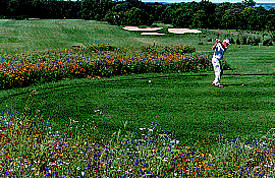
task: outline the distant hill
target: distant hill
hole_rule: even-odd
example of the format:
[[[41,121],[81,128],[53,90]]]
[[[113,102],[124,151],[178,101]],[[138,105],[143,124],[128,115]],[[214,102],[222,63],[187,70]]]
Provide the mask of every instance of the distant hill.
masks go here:
[[[264,8],[268,10],[272,8],[275,8],[275,3],[256,3],[255,7],[263,6]]]
[[[255,7],[263,6],[264,8],[268,10],[272,8],[275,8],[275,3],[256,3]],[[171,4],[173,3],[165,2],[159,2],[157,3],[166,4]],[[154,3],[152,2],[144,2],[147,3]],[[213,3],[216,4],[220,4],[218,3]]]

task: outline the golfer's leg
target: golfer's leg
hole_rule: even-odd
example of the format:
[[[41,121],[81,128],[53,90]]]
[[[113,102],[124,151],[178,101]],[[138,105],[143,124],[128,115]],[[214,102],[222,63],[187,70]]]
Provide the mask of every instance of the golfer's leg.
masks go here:
[[[220,78],[221,70],[220,66],[221,68],[220,63],[220,61],[215,57],[213,57],[212,62],[214,68],[215,76],[215,80],[213,82],[214,85],[219,85],[220,83]]]
[[[221,69],[220,76],[220,80],[223,74],[223,68],[222,63],[219,59],[220,63],[220,71]]]
[[[215,74],[216,72],[216,81],[217,79],[216,85],[220,85],[220,81],[222,73],[222,71],[221,66],[222,68],[221,63],[219,59],[217,59],[217,64]]]
[[[214,70],[215,78],[213,82],[212,81],[212,85],[215,85],[216,81],[216,74],[215,70],[216,64],[215,57],[213,55],[212,62],[213,68]]]

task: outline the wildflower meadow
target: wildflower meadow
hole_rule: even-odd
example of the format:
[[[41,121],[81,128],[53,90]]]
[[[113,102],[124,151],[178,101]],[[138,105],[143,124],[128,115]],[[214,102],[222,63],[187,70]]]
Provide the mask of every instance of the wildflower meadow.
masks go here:
[[[193,147],[183,145],[174,137],[173,133],[168,133],[158,122],[142,128],[139,128],[139,132],[129,133],[122,134],[121,129],[114,133],[107,139],[96,141],[96,127],[90,124],[90,128],[94,130],[94,134],[84,134],[80,132],[75,135],[71,135],[71,124],[66,131],[60,132],[53,127],[54,123],[50,120],[37,113],[36,117],[29,117],[23,114],[9,112],[7,113],[2,113],[0,117],[1,130],[0,175],[9,177],[16,176],[44,176],[67,177],[73,176],[88,177],[92,176],[105,177],[140,177],[145,176],[168,177],[183,177],[187,176],[196,177],[231,177],[240,176],[263,177],[271,177],[274,173],[274,129],[258,140],[251,142],[246,142],[240,138],[236,138],[229,140],[223,138],[221,133],[217,138],[219,142],[215,148],[206,148],[202,146],[207,143],[198,144]],[[123,126],[127,128],[127,123]]]
[[[212,66],[208,55],[187,53],[183,52],[194,52],[194,48],[187,46],[180,46],[165,48],[165,53],[160,53],[152,52],[151,48],[147,48],[141,52],[137,52],[125,55],[113,47],[108,44],[102,44],[100,45],[91,45],[85,49],[70,49],[50,50],[34,53],[22,54],[10,56],[3,56],[1,60],[0,81],[0,86],[2,89],[26,86],[36,83],[40,83],[60,80],[68,78],[105,77],[109,77],[119,75],[124,75],[145,73],[189,72],[204,71],[210,70]]]

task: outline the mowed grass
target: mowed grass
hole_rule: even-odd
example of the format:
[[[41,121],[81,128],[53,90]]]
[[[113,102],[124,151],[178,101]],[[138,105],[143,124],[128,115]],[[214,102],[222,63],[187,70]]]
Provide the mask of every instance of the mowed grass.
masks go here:
[[[86,46],[90,44],[104,44],[109,43],[121,48],[134,49],[144,46],[157,44],[158,45],[168,45],[197,44],[202,40],[198,40],[202,36],[195,34],[188,34],[180,37],[177,35],[169,34],[164,38],[156,36],[151,37],[147,36],[141,36],[139,32],[130,32],[123,30],[118,26],[110,25],[105,22],[101,22],[89,20],[72,20],[48,19],[46,20],[0,20],[0,42],[1,46],[0,54],[6,53],[23,52],[34,50],[41,50],[61,48],[66,48],[74,46]],[[204,50],[208,47],[204,45],[200,45],[199,48]]]
[[[19,112],[23,112],[25,104],[31,90],[36,89],[38,93],[29,100],[27,107],[39,110],[47,118],[49,118],[57,123],[57,129],[65,129],[70,122],[70,119],[76,121],[72,123],[79,129],[89,131],[85,126],[88,122],[94,122],[100,131],[100,137],[108,137],[114,132],[123,127],[124,123],[127,122],[127,130],[136,131],[142,127],[147,127],[153,122],[159,122],[170,132],[175,134],[176,138],[187,144],[193,141],[200,140],[212,140],[218,137],[219,132],[227,138],[231,138],[239,136],[246,137],[249,139],[259,138],[275,125],[274,116],[274,98],[271,97],[274,93],[274,87],[272,83],[272,76],[224,76],[224,79],[229,86],[221,89],[211,87],[209,83],[213,77],[211,75],[207,76],[189,76],[174,74],[165,75],[161,77],[157,74],[154,79],[150,73],[141,77],[139,76],[122,78],[116,77],[109,79],[96,79],[92,80],[86,79],[67,81],[36,86],[23,89],[14,89],[1,92],[1,98],[2,108],[12,108]],[[241,86],[244,82],[247,86]],[[152,79],[152,83],[147,82]]]
[[[1,53],[22,52],[33,50],[40,50],[62,48],[66,48],[79,45],[86,45],[96,43],[98,44],[103,43],[111,43],[120,47],[125,46],[123,45],[132,47],[135,45],[131,39],[133,34],[122,30],[119,26],[112,26],[107,24],[103,22],[89,21],[79,20],[24,20],[20,21],[14,20],[0,20],[0,42],[2,47],[1,49]]]
[[[202,75],[193,73],[183,74],[148,74],[114,77],[107,79],[78,79],[8,90],[0,91],[1,112],[10,110],[22,113],[24,109],[38,111],[44,115],[45,120],[49,118],[56,122],[56,129],[61,130],[67,128],[70,124],[78,130],[92,130],[86,127],[87,123],[94,122],[100,132],[99,137],[108,137],[120,128],[127,122],[127,131],[138,131],[140,127],[147,127],[153,122],[158,122],[163,125],[166,130],[175,134],[176,138],[185,144],[191,144],[195,141],[210,140],[215,142],[220,132],[227,138],[240,136],[249,139],[258,139],[270,129],[275,127],[274,114],[274,47],[264,47],[240,46],[231,45],[225,57],[235,69],[231,71],[225,71],[222,81],[229,86],[222,88],[214,88],[210,85],[214,77],[213,72],[206,72]],[[196,47],[200,52],[211,53],[212,43],[199,44],[201,35],[184,35],[180,36],[172,35],[165,37],[143,37],[136,33],[127,32],[116,26],[111,26],[101,22],[76,20],[39,20],[37,21],[1,21],[1,35],[2,39],[10,37],[17,40],[2,41],[1,53],[23,52],[33,50],[42,50],[50,48],[64,48],[69,47],[76,43],[80,43],[85,45],[95,43],[107,43],[127,48],[138,48],[144,45],[151,45],[155,43],[161,45],[182,44],[190,44]],[[38,94],[30,97],[30,91],[37,89]]]
[[[225,53],[225,58],[234,70],[230,71],[225,72],[227,73],[234,74],[273,74],[274,76],[275,66],[275,47],[273,46],[269,47],[261,46],[262,47],[254,46],[239,46],[234,45],[230,46],[226,54]]]

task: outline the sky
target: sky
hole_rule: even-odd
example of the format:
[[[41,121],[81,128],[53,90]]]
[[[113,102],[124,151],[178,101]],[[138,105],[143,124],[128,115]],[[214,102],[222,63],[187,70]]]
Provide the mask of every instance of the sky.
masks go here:
[[[140,1],[147,2],[164,2],[173,3],[186,2],[190,2],[194,1],[199,2],[202,0],[142,0]],[[211,2],[216,3],[229,2],[233,3],[242,2],[242,0],[210,0]],[[275,3],[275,0],[253,0],[257,3]]]

